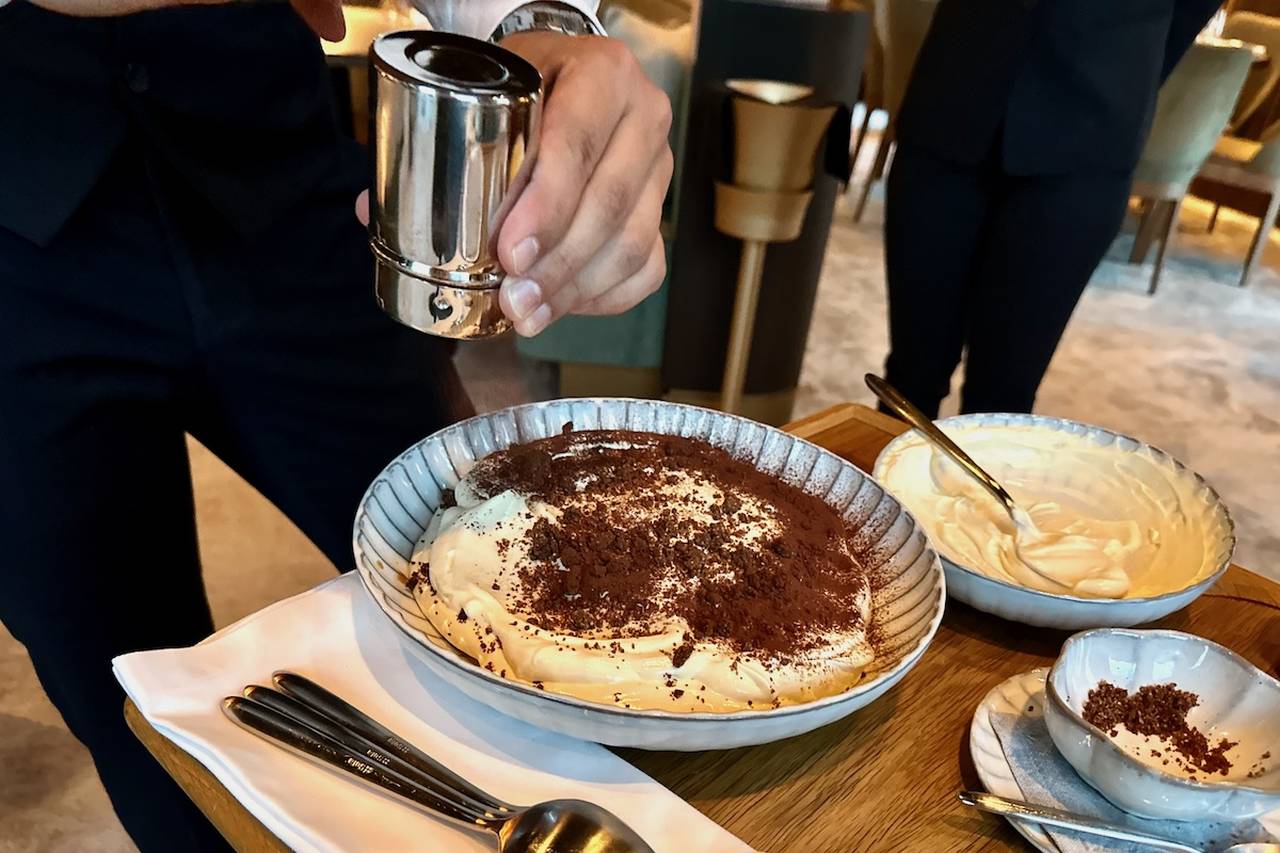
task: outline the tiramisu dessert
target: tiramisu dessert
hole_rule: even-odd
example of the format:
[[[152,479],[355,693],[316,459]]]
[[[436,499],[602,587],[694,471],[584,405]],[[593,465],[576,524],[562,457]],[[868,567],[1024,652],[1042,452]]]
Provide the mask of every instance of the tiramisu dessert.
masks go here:
[[[626,708],[721,712],[775,708],[841,692],[860,681],[872,661],[869,583],[840,515],[824,501],[702,441],[634,431],[573,431],[569,425],[562,434],[496,452],[476,463],[437,512],[414,553],[414,592],[428,618],[448,641],[494,674],[551,691]]]

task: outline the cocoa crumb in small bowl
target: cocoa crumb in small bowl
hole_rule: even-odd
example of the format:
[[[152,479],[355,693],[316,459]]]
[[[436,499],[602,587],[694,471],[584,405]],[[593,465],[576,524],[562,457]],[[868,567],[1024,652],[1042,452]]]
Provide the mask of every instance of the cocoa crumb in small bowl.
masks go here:
[[[1213,739],[1188,722],[1187,715],[1201,700],[1197,694],[1179,689],[1172,683],[1142,686],[1132,693],[1103,680],[1086,697],[1083,715],[1086,721],[1116,737],[1121,726],[1134,734],[1162,738],[1174,754],[1174,761],[1185,769],[1227,776],[1233,764],[1226,754],[1239,743],[1224,737]],[[1150,750],[1151,757],[1162,757],[1160,750]]]
[[[1119,808],[1144,818],[1170,820],[1202,820],[1208,813],[1226,821],[1253,817],[1280,807],[1280,772],[1258,770],[1270,762],[1261,757],[1280,746],[1280,683],[1231,650],[1191,634],[1164,630],[1096,629],[1069,637],[1046,679],[1044,719],[1056,749],[1088,783]]]

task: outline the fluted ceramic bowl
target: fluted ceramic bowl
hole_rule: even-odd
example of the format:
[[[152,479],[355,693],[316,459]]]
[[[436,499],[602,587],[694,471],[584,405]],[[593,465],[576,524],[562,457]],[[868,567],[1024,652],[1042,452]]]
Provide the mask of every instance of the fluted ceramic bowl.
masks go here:
[[[1037,415],[1007,414],[975,414],[943,418],[936,423],[964,448],[963,431],[971,428],[1029,427],[1059,433],[1096,444],[1113,446],[1129,453],[1142,454],[1181,481],[1186,482],[1197,497],[1196,510],[1205,514],[1209,557],[1194,583],[1173,585],[1158,594],[1114,599],[1092,598],[1041,591],[987,575],[963,563],[939,545],[939,554],[945,570],[949,595],[977,609],[1010,620],[1041,627],[1070,630],[1100,627],[1128,627],[1156,620],[1188,605],[1215,584],[1229,566],[1236,542],[1233,523],[1226,505],[1204,478],[1162,450],[1125,435],[1080,422]],[[889,471],[903,449],[912,444],[927,441],[912,429],[898,436],[881,451],[874,467],[874,477],[887,483]],[[1001,473],[990,471],[998,481]]]
[[[1119,808],[1142,817],[1175,820],[1237,820],[1252,817],[1280,807],[1280,682],[1227,648],[1193,635],[1174,631],[1099,629],[1071,636],[1046,679],[1045,721],[1057,749],[1086,781]],[[1188,713],[1188,722],[1204,733],[1212,745],[1224,737],[1238,744],[1226,753],[1233,765],[1226,776],[1198,774],[1195,781],[1164,769],[1167,750],[1153,739],[1147,744],[1121,728],[1115,737],[1084,720],[1083,709],[1088,694],[1103,680],[1132,692],[1143,686],[1169,683],[1199,695],[1199,704]]]
[[[896,684],[924,653],[941,620],[945,595],[943,569],[916,522],[891,495],[852,464],[806,441],[752,421],[706,409],[658,401],[602,398],[553,401],[510,408],[455,424],[419,442],[392,461],[369,488],[356,513],[353,548],[360,577],[388,620],[404,635],[407,648],[437,676],[473,698],[504,713],[549,730],[610,745],[670,750],[720,749],[773,741],[806,732],[841,718],[870,703]],[[507,446],[558,434],[568,421],[578,429],[631,429],[703,439],[828,501],[857,532],[858,548],[869,555],[872,584],[872,625],[878,639],[877,657],[863,681],[847,691],[799,705],[731,713],[688,713],[620,708],[546,691],[490,673],[445,641],[426,618],[407,586],[410,555],[440,502],[442,490],[452,488],[477,460]]]

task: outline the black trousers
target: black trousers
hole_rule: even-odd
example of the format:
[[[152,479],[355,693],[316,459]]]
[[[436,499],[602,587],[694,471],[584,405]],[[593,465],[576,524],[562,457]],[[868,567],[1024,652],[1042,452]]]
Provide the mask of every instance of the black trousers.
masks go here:
[[[1049,362],[1084,288],[1123,222],[1131,180],[1127,172],[1090,172],[1050,176],[1015,176],[1002,173],[996,156],[977,166],[956,165],[905,143],[897,148],[887,183],[885,243],[889,304],[891,349],[886,365],[886,378],[926,413],[935,417],[963,353],[966,361],[961,407],[963,412],[1030,412]]]
[[[89,748],[119,818],[142,850],[213,850],[226,845],[127,729],[122,718],[123,694],[111,673],[111,657],[133,650],[193,644],[213,628],[201,578],[184,430],[193,434],[285,512],[342,571],[351,568],[350,530],[358,498],[383,465],[412,442],[466,413],[469,407],[443,343],[392,323],[374,305],[367,240],[352,211],[364,170],[350,157],[297,213],[256,238],[242,238],[161,170],[139,145],[129,145],[54,243],[43,250],[0,228],[0,563],[0,620],[27,648],[42,684],[75,736]]]

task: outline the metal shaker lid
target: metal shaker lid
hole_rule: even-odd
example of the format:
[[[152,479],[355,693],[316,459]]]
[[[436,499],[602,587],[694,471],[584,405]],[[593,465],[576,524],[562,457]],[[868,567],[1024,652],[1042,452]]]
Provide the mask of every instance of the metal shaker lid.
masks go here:
[[[374,71],[374,134],[375,177],[371,200],[370,239],[378,267],[379,304],[396,320],[422,330],[449,337],[488,336],[510,327],[497,304],[497,289],[505,275],[497,259],[495,238],[502,220],[532,166],[540,114],[541,76],[529,62],[497,45],[454,34],[429,31],[397,31],[378,37],[369,50]]]
[[[511,96],[520,97],[537,93],[541,85],[540,75],[532,65],[517,55],[489,42],[449,33],[419,30],[389,32],[377,38],[371,47],[371,56],[374,66],[410,85],[421,85],[476,98]]]

